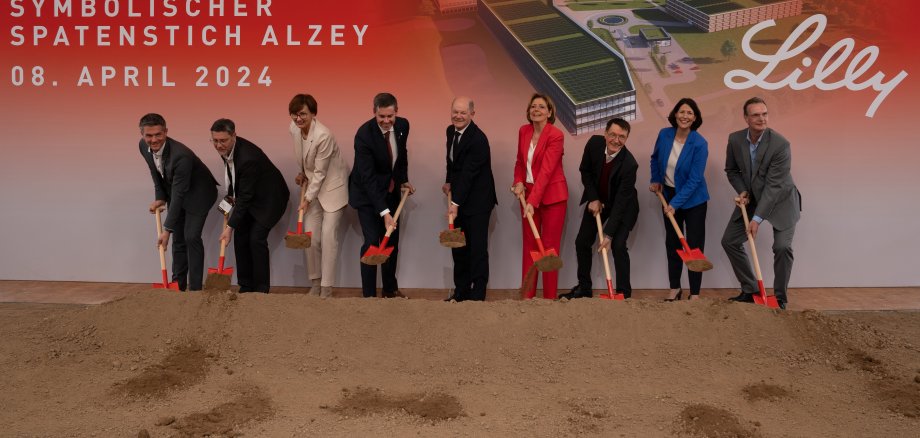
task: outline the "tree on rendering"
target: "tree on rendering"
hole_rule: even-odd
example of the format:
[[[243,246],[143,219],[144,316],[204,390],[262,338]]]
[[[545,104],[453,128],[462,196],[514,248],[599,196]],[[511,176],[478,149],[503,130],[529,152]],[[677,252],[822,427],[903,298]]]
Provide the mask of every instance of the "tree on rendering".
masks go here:
[[[721,47],[720,51],[723,57],[730,59],[737,53],[737,48],[734,43],[730,40],[726,40]]]

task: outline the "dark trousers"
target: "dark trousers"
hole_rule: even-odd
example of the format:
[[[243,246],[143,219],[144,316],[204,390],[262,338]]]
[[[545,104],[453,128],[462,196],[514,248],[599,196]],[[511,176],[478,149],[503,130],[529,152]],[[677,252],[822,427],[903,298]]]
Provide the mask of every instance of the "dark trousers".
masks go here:
[[[722,238],[722,245],[732,265],[733,270],[741,285],[742,292],[750,294],[759,293],[756,277],[744,246],[747,241],[747,234],[742,217],[735,220],[729,220]],[[791,246],[795,232],[795,224],[789,228],[784,230],[773,229],[774,241],[772,247],[774,258],[774,293],[778,300],[787,301],[787,291],[794,259],[793,250]],[[757,205],[748,205],[749,218],[752,218]],[[766,229],[766,225],[761,223],[758,233],[763,233]]]
[[[357,208],[358,217],[362,230],[364,242],[360,249],[360,257],[362,257],[371,245],[379,246],[386,230],[383,217],[371,206]],[[384,295],[398,291],[396,275],[398,252],[399,228],[398,226],[388,239],[387,247],[394,248],[387,261],[381,265],[381,275]],[[362,294],[365,298],[376,297],[377,266],[361,263]],[[393,215],[399,202],[398,191],[394,201],[393,196],[388,196],[387,205]]]
[[[173,260],[172,267],[172,280],[177,282],[181,290],[191,290],[196,291],[202,289],[204,266],[204,248],[201,236],[207,215],[195,215],[186,211],[182,211],[172,233],[173,240],[172,245]]]
[[[686,209],[677,209],[674,214],[675,220],[684,234],[690,248],[698,248],[702,253],[705,245],[705,221],[708,203],[706,202]],[[669,219],[663,212],[664,224],[666,232],[666,238],[665,242],[667,258],[669,284],[671,289],[679,289],[682,272],[685,264],[676,251],[683,247]],[[688,270],[688,278],[691,295],[699,295],[703,273]],[[669,203],[676,191],[673,187],[663,186],[663,195]]]
[[[238,227],[234,229],[234,246],[237,268],[237,278],[241,293],[246,292],[261,292],[268,293],[270,288],[270,264],[267,240],[271,227],[266,227],[261,224],[250,214],[246,214]]]
[[[487,283],[489,279],[488,228],[491,215],[491,209],[487,212],[473,215],[459,215],[455,221],[455,226],[461,229],[466,239],[466,246],[459,248],[451,249],[454,262],[454,282],[455,286],[453,298],[458,301],[471,300],[485,300]]]
[[[592,291],[592,282],[591,273],[593,257],[597,254],[595,247],[595,243],[599,242],[596,221],[593,215],[585,208],[580,227],[575,241],[577,268],[578,288],[584,291]],[[611,237],[611,249],[613,254],[615,275],[615,287],[617,292],[624,294],[627,298],[631,296],[630,269],[630,260],[626,244],[630,229],[624,226],[619,226]],[[605,223],[610,213],[609,209],[602,209],[601,214],[601,222]]]

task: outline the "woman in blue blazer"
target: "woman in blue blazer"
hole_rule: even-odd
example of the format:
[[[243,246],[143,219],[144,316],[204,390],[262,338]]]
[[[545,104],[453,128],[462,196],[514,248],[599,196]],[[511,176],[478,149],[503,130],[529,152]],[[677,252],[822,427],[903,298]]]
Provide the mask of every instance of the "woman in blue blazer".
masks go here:
[[[663,213],[669,212],[673,214],[678,224],[683,230],[689,246],[703,250],[705,242],[705,221],[709,196],[704,176],[708,155],[708,144],[705,138],[697,132],[703,121],[698,105],[691,98],[682,98],[675,106],[668,117],[671,127],[662,129],[659,134],[651,158],[651,183],[648,189],[653,192],[662,192],[668,204]],[[677,252],[682,246],[669,220],[665,216],[666,244],[670,293],[668,301],[680,300],[682,296],[680,281],[684,265]],[[688,276],[691,300],[699,297],[702,273],[688,271]]]

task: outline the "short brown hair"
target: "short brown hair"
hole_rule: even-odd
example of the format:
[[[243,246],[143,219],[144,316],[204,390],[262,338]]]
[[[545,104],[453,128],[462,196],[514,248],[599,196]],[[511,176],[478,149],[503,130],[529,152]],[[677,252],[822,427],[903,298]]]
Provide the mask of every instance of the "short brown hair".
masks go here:
[[[548,118],[548,122],[552,125],[555,121],[556,114],[555,107],[553,100],[547,95],[540,93],[534,93],[530,99],[526,109],[526,117],[527,121],[532,123],[529,112],[530,107],[537,98],[542,99],[546,102],[548,110],[551,112]]]
[[[757,104],[762,104],[766,105],[765,101],[762,98],[758,97],[752,97],[746,101],[743,107],[743,115],[748,116],[747,109],[750,105]]]
[[[303,107],[307,107],[311,114],[317,115],[318,111],[317,102],[313,96],[309,94],[302,94],[302,93],[294,96],[289,104],[289,114],[297,114]]]

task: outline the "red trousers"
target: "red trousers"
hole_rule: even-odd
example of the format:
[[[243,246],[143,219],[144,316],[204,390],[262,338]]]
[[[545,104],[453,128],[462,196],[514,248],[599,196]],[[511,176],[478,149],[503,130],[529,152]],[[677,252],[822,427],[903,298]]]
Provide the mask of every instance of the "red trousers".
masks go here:
[[[561,255],[560,245],[567,205],[567,200],[535,208],[533,219],[537,229],[540,234],[544,249],[555,249]],[[528,270],[534,262],[530,251],[539,251],[537,243],[526,217],[524,217],[522,223],[523,246],[522,281]],[[556,299],[558,286],[558,271],[543,273],[543,299]],[[530,290],[524,291],[525,298],[534,298],[536,293],[536,281]],[[523,208],[521,211],[523,216]]]

